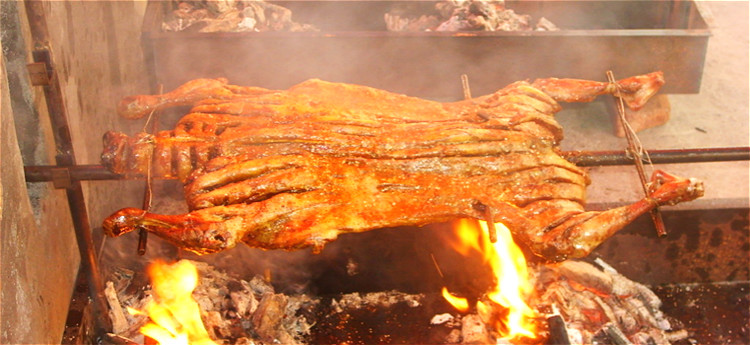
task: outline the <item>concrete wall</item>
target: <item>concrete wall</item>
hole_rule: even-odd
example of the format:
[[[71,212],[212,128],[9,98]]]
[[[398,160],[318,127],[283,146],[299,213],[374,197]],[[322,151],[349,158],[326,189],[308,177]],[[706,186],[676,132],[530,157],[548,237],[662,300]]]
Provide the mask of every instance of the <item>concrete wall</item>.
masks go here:
[[[2,131],[0,135],[0,181],[3,187],[0,208],[0,344],[47,344],[60,342],[80,261],[64,191],[54,189],[50,183],[24,183],[23,165],[54,165],[54,146],[41,87],[30,86],[25,65],[30,62],[31,42],[23,1],[2,1],[2,40],[3,62],[0,67],[2,96]],[[60,80],[78,164],[98,164],[101,147],[101,135],[108,129],[133,130],[143,124],[120,122],[113,110],[121,97],[148,90],[147,79],[143,73],[139,36],[145,1],[39,2],[43,7],[50,30],[50,43],[53,61]],[[98,241],[101,220],[119,207],[140,204],[143,183],[107,181],[83,184],[90,220]]]
[[[0,298],[0,342],[10,344],[34,343],[38,344],[59,342],[64,327],[68,305],[79,262],[74,235],[63,191],[55,190],[46,184],[29,186],[24,182],[23,164],[51,164],[49,126],[39,119],[47,113],[39,113],[41,96],[30,89],[28,78],[24,71],[27,60],[23,28],[17,16],[12,16],[20,2],[3,2],[3,32],[2,99],[2,123],[0,155],[0,181],[2,185],[2,199],[0,219],[0,271],[2,288]]]

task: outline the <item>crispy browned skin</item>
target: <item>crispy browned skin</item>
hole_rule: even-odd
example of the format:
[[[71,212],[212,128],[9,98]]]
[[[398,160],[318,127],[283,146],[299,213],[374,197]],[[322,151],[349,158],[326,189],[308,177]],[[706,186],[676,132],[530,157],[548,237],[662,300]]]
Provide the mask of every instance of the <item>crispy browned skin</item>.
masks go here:
[[[231,99],[246,96],[252,96],[266,93],[271,91],[266,89],[255,87],[246,87],[231,85],[227,85],[227,80],[223,78],[217,79],[198,79],[192,80],[182,85],[176,89],[165,94],[157,95],[141,95],[131,96],[123,98],[118,106],[118,114],[123,117],[133,119],[144,117],[154,111],[170,107],[192,105],[199,101],[210,98],[213,99]]]
[[[539,255],[554,260],[583,256],[633,219],[657,205],[693,199],[703,194],[700,183],[659,172],[654,178],[654,194],[636,204],[603,212],[586,212],[583,207],[588,179],[584,171],[559,156],[556,150],[563,133],[553,116],[560,108],[555,99],[586,101],[616,88],[606,83],[560,79],[546,79],[533,82],[518,82],[487,96],[454,103],[439,103],[360,86],[311,80],[286,90],[231,97],[219,96],[202,100],[170,131],[132,137],[110,132],[105,137],[104,163],[117,173],[133,175],[145,174],[151,161],[155,177],[184,179],[187,203],[193,211],[183,215],[164,216],[130,208],[120,210],[104,221],[104,230],[115,237],[140,226],[185,248],[200,253],[217,252],[242,242],[258,248],[291,249],[313,246],[320,247],[345,232],[357,232],[392,226],[428,224],[463,217],[486,218],[487,208],[495,221],[503,221],[517,237]],[[630,95],[629,104],[642,105],[664,82],[659,72],[620,81],[621,91]]]

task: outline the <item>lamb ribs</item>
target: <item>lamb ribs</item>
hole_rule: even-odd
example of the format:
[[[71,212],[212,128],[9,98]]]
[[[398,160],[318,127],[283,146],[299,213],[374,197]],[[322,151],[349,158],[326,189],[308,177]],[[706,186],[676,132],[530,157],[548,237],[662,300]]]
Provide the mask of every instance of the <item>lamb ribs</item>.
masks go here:
[[[133,119],[170,106],[192,105],[191,111],[171,130],[131,137],[115,132],[105,133],[103,163],[114,172],[130,176],[147,175],[149,168],[153,177],[181,179],[185,184],[186,201],[192,212],[180,215],[161,215],[134,208],[124,208],[103,221],[105,232],[114,237],[141,227],[196,253],[211,253],[230,248],[241,242],[264,249],[294,249],[312,246],[319,249],[341,233],[365,231],[385,227],[428,224],[463,217],[488,218],[507,224],[516,239],[550,261],[583,256],[632,220],[656,206],[690,200],[703,195],[700,182],[656,171],[650,196],[631,205],[600,212],[585,212],[585,187],[590,183],[585,172],[557,154],[562,131],[553,114],[561,109],[557,102],[587,101],[619,89],[629,108],[640,108],[664,83],[660,72],[619,80],[616,84],[555,78],[516,82],[489,95],[453,103],[435,102],[362,86],[310,80],[283,91],[227,85],[225,80],[196,79],[167,94],[134,96],[124,99],[119,108],[122,115]]]

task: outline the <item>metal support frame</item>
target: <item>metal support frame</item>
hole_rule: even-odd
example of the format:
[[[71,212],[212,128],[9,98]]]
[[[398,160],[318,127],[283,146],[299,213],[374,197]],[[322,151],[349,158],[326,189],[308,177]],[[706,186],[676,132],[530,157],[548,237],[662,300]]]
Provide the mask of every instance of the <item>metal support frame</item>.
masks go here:
[[[95,253],[92,234],[84,196],[80,180],[73,177],[68,169],[76,164],[67,113],[64,104],[60,83],[50,51],[49,33],[43,7],[43,3],[38,1],[24,1],[34,47],[32,52],[34,63],[29,66],[35,84],[42,86],[54,135],[54,139],[57,153],[55,159],[57,166],[50,170],[49,174],[56,187],[65,189],[72,220],[74,227],[81,260],[81,269],[87,279],[92,310],[96,316],[94,320],[94,335],[99,341],[111,328],[111,322],[104,292],[104,286]]]

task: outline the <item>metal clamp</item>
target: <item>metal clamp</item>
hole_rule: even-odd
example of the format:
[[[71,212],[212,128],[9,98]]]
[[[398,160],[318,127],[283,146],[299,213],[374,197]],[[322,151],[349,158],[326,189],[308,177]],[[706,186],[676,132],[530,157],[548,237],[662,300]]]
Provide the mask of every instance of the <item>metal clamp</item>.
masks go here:
[[[45,86],[50,84],[50,80],[49,73],[47,68],[47,64],[43,62],[35,62],[27,64],[27,68],[29,75],[30,80],[32,85],[37,86]]]
[[[55,168],[51,169],[52,181],[55,189],[69,189],[72,185],[72,180],[70,172],[68,168]]]

